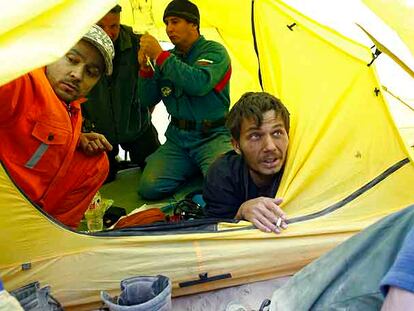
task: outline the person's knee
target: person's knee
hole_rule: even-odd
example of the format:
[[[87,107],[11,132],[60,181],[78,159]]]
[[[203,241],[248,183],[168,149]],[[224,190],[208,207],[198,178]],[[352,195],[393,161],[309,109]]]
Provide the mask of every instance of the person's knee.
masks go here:
[[[151,174],[144,174],[141,179],[139,183],[138,189],[138,193],[142,198],[150,200],[156,200],[164,198],[170,194],[168,191],[163,190],[163,186],[159,179],[155,176]]]
[[[96,156],[87,160],[89,160],[89,166],[87,170],[87,171],[92,173],[91,176],[91,180],[93,180],[93,182],[101,185],[106,179],[108,175],[109,171],[109,167],[110,167],[107,155],[104,153],[101,154]]]
[[[80,151],[74,153],[71,163],[71,168],[74,168],[78,172],[79,172],[82,179],[87,179],[100,180],[104,181],[109,171],[109,164],[108,157],[106,153],[102,153],[98,155],[93,156],[89,156]],[[73,175],[73,171],[71,174]]]

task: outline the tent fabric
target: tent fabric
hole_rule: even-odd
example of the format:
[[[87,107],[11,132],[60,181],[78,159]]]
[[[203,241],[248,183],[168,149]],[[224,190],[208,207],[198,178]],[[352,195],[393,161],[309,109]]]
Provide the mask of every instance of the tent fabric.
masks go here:
[[[414,205],[389,216],[353,237],[304,268],[294,276],[285,284],[274,292],[271,301],[270,310],[305,310],[350,310],[361,310],[372,311],[381,309],[383,301],[383,296],[380,290],[380,282],[393,264],[396,258],[405,238],[414,226]]]
[[[131,276],[164,274],[172,280],[174,296],[188,294],[291,274],[351,235],[359,226],[337,228],[329,228],[329,218],[315,226],[312,221],[307,224],[292,224],[289,230],[282,235],[266,234],[250,227],[249,223],[243,222],[236,224],[220,224],[220,229],[186,234],[159,234],[143,235],[130,233],[124,236],[107,236],[103,233],[92,235],[77,233],[61,226],[34,207],[21,194],[2,169],[0,176],[0,204],[8,208],[0,208],[0,218],[2,222],[0,273],[7,289],[13,289],[35,280],[50,285],[56,298],[68,309],[89,310],[98,303],[100,289],[115,295],[120,280]],[[199,280],[199,275],[206,273],[211,277],[220,276],[230,273],[231,277],[218,281],[202,283],[180,288],[180,283]]]
[[[367,35],[372,41],[378,50],[385,53],[399,65],[413,78],[414,78],[414,71],[402,60],[395,54],[382,43],[378,40],[363,27],[361,25],[360,27]]]
[[[1,19],[0,32],[0,86],[32,70],[52,62],[60,57],[80,39],[90,26],[116,4],[116,0],[92,0],[84,1],[62,0],[25,0],[21,1],[1,1],[0,6],[0,15]]]
[[[33,281],[49,284],[58,299],[68,309],[88,309],[99,301],[100,289],[114,295],[121,279],[139,275],[167,275],[172,281],[174,296],[189,294],[291,274],[351,236],[384,216],[413,204],[414,194],[410,186],[414,183],[414,169],[412,153],[403,142],[383,98],[374,65],[366,66],[371,60],[370,50],[315,22],[278,0],[235,1],[197,0],[201,15],[201,31],[207,38],[220,41],[227,47],[232,58],[234,72],[231,82],[233,103],[243,92],[263,89],[280,97],[290,110],[292,118],[288,159],[278,195],[284,198],[283,207],[291,221],[289,228],[280,235],[262,233],[246,222],[219,224],[203,231],[174,234],[152,232],[148,234],[130,231],[119,235],[77,233],[62,226],[31,204],[13,183],[4,169],[0,169],[0,219],[2,230],[0,237],[0,275],[7,289],[13,289]],[[81,36],[83,29],[72,30],[76,35],[63,38],[63,28],[59,28],[59,40],[55,37],[44,43],[45,49],[73,43]],[[39,21],[48,22],[47,18],[58,18],[62,24],[79,20],[72,10],[61,16],[48,5]],[[153,1],[153,14],[161,38],[163,30],[160,17],[167,1]],[[28,70],[32,63],[28,61],[17,63],[3,77],[10,79]],[[97,20],[104,9],[88,11],[90,21]],[[33,66],[47,63],[50,59],[40,53]],[[37,41],[32,39],[25,48],[30,52]],[[80,1],[66,0],[65,4],[74,6]],[[18,38],[17,33],[10,32],[10,38]],[[21,11],[22,18],[29,12]],[[42,30],[41,25],[32,30]]]
[[[412,55],[414,55],[414,22],[413,18],[414,14],[414,5],[412,1],[406,0],[363,0],[364,3],[381,18],[392,28],[398,33],[402,40],[403,40],[410,50]]]
[[[376,93],[375,88],[380,89],[374,67],[366,65],[371,61],[371,54],[369,50],[312,21],[279,1],[256,1],[257,33],[264,38],[257,37],[265,90],[275,94],[286,104],[292,116],[289,154],[284,175],[277,196],[284,198],[285,209],[290,217],[321,209],[345,198],[351,192],[355,191],[393,165],[407,156],[408,151],[396,128],[381,92]],[[346,210],[357,208],[359,217],[372,208],[389,212],[390,207],[395,205],[385,203],[388,199],[382,201],[377,199],[374,206],[370,207],[362,205],[350,207]],[[405,192],[403,185],[398,183],[386,186],[390,191]],[[412,198],[406,198],[405,207],[412,202]],[[286,26],[296,24],[291,30]]]

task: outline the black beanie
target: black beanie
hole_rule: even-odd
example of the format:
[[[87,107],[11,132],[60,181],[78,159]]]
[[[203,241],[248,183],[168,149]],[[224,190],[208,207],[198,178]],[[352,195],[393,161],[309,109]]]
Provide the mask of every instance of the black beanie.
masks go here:
[[[186,20],[199,26],[200,22],[200,16],[199,11],[196,5],[191,2],[187,0],[174,0],[169,3],[164,12],[163,21],[166,17],[175,16],[180,17]]]

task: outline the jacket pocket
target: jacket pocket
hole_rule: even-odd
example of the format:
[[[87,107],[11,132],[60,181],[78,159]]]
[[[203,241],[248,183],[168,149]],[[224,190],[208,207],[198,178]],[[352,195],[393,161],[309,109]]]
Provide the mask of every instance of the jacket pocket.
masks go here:
[[[41,122],[37,122],[34,127],[31,135],[40,141],[40,145],[39,145],[25,165],[25,167],[30,168],[34,168],[43,157],[46,152],[51,146],[55,146],[58,148],[67,143],[70,138],[71,133],[64,129],[60,128]],[[58,152],[56,155],[60,153]]]
[[[65,144],[69,138],[70,132],[67,130],[48,124],[41,122],[37,122],[32,132],[33,136],[42,142],[49,145],[58,145]]]

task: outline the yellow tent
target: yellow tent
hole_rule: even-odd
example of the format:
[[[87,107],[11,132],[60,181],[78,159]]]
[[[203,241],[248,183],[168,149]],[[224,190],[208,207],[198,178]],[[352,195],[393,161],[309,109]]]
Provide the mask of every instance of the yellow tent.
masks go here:
[[[66,307],[81,310],[98,303],[100,290],[118,293],[119,281],[127,276],[164,274],[172,278],[174,295],[182,295],[291,274],[339,243],[382,217],[414,203],[414,194],[410,185],[414,184],[413,154],[401,138],[383,97],[374,66],[367,66],[372,57],[370,50],[315,22],[278,0],[235,1],[197,0],[202,16],[202,33],[225,44],[231,54],[234,70],[232,81],[232,101],[245,91],[263,89],[280,97],[290,110],[292,117],[291,140],[287,165],[278,195],[284,198],[284,207],[291,221],[290,228],[280,235],[262,233],[245,223],[212,225],[185,231],[119,231],[91,234],[77,233],[61,226],[30,203],[9,178],[5,169],[0,169],[0,276],[9,290],[35,280],[51,285],[55,295]],[[87,1],[45,1],[41,7],[34,1],[27,1],[28,9],[15,6],[0,11],[0,16],[14,12],[0,31],[0,85],[33,68],[54,60],[80,37],[89,24],[99,19],[115,1]],[[161,15],[167,1],[153,0],[153,15],[162,35]],[[50,53],[34,53],[32,48],[40,48]],[[21,41],[23,33],[27,42],[23,51]],[[21,57],[18,63],[14,57]]]
[[[409,0],[363,0],[371,9],[389,25],[398,33],[401,38],[406,44],[410,50],[413,56],[414,54],[414,22],[413,18],[414,12],[414,3]]]

